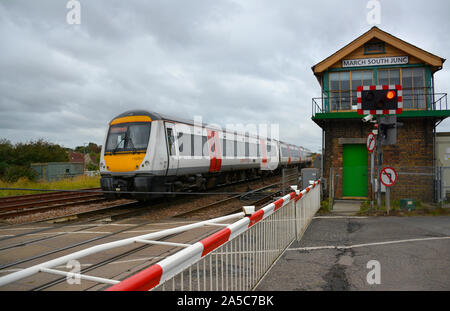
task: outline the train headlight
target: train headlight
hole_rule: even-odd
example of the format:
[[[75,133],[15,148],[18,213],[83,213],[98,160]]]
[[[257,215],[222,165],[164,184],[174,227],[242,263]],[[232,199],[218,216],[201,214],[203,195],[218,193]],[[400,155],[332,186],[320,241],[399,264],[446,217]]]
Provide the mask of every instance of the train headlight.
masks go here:
[[[149,161],[145,161],[145,165],[147,166],[151,163]]]

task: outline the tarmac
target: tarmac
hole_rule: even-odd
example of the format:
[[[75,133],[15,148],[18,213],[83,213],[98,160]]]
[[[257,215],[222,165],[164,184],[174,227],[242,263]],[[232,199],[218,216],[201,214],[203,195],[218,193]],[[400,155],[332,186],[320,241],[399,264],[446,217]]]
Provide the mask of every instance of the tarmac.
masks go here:
[[[370,217],[356,216],[360,202],[338,201],[334,206],[331,215],[315,217],[300,241],[294,241],[278,259],[256,288],[257,291],[373,291],[387,290],[392,291],[440,290],[450,291],[450,216],[415,216],[411,217],[377,216]]]

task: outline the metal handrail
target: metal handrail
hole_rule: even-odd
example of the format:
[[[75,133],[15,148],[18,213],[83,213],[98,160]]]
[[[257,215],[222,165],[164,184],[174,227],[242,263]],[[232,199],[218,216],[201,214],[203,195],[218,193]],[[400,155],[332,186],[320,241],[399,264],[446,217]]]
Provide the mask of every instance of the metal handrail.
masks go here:
[[[428,111],[444,110],[448,110],[447,93],[434,93],[432,88],[418,88],[420,89],[405,88],[403,91],[403,109],[430,110]],[[350,100],[350,94],[357,92],[354,90],[342,90],[340,91],[328,91],[324,93],[324,96],[312,98],[312,115],[313,117],[318,113],[348,111],[352,111],[352,103],[356,106],[356,100]],[[339,104],[335,107],[331,107],[333,100]]]

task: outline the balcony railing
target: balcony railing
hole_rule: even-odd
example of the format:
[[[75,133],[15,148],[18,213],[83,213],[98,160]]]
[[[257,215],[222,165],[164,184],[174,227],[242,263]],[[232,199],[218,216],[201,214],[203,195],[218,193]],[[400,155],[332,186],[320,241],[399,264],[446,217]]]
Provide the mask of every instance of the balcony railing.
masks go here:
[[[427,111],[444,110],[448,110],[447,101],[447,93],[434,93],[432,88],[423,88],[419,89],[403,89],[403,110],[422,110]],[[356,91],[341,91],[339,92],[327,92],[323,94],[323,97],[313,98],[312,101],[312,113],[313,117],[318,113],[343,112],[356,112],[357,108]]]

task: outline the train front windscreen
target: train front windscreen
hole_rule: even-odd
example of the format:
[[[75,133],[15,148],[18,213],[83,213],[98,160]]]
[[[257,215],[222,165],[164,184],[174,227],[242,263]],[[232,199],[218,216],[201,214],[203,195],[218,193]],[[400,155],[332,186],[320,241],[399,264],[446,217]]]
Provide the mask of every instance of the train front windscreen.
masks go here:
[[[151,127],[150,121],[145,123],[125,123],[112,125],[109,130],[105,150],[106,153],[112,153],[112,154],[117,152],[121,153],[134,152],[145,152],[147,148],[149,140]]]

